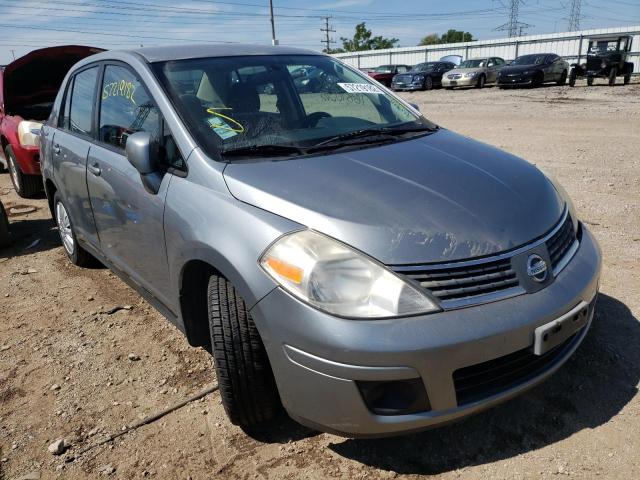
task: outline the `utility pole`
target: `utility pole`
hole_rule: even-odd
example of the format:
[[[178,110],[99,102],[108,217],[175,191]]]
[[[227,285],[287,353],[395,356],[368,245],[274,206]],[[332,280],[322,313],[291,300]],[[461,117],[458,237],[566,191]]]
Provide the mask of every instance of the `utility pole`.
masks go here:
[[[15,60],[15,50],[13,49],[11,49],[12,57],[13,55],[13,60]]]
[[[507,7],[504,3],[500,2],[504,7],[508,9],[509,17],[508,22],[494,29],[496,31],[507,31],[509,37],[515,37],[523,34],[523,29],[533,26],[528,24],[518,21],[519,11],[520,4],[524,4],[524,0],[509,0],[509,6]]]
[[[575,31],[580,30],[581,8],[581,0],[572,0],[571,2],[568,29],[570,31]]]
[[[320,31],[325,33],[325,38],[320,41],[325,44],[324,52],[328,54],[331,50],[330,46],[332,43],[337,43],[332,38],[331,40],[330,33],[337,31],[331,28],[329,24],[329,19],[333,17],[330,16],[325,16],[324,19],[325,23],[325,27],[320,29]]]

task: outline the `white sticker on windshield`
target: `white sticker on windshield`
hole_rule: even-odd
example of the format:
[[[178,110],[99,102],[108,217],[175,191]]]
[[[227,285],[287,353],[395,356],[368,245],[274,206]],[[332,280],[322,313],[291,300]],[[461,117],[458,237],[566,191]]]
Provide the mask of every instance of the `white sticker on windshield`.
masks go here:
[[[338,83],[339,86],[344,90],[349,93],[358,93],[379,94],[383,93],[378,87],[372,84],[360,83]]]

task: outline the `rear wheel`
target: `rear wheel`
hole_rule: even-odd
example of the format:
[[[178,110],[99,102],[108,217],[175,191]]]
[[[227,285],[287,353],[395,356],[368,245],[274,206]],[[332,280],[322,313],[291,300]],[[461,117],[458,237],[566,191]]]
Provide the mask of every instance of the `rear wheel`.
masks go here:
[[[477,81],[476,86],[476,88],[481,89],[484,87],[486,81],[486,77],[484,75],[480,75],[480,76]]]
[[[609,74],[608,81],[609,86],[614,86],[616,81],[617,73],[617,69],[616,67],[612,67]]]
[[[631,73],[629,72],[624,75],[624,85],[628,85],[630,83],[631,77]]]
[[[425,77],[424,88],[426,90],[432,90],[433,88],[433,79],[429,76]]]
[[[25,175],[21,170],[17,162],[11,146],[10,145],[5,148],[5,155],[7,162],[10,175],[14,188],[18,195],[24,198],[28,198],[32,197],[43,190],[43,186],[42,177],[39,175]]]
[[[558,86],[562,86],[566,84],[567,76],[567,72],[565,69],[562,73],[560,78],[557,83]],[[574,82],[575,84],[575,81]]]
[[[253,320],[244,302],[232,284],[222,277],[211,275],[208,285],[208,308],[210,335],[216,373],[223,405],[231,422],[245,429],[255,428],[275,418],[281,407],[279,396],[267,355],[260,336]]]
[[[577,79],[577,73],[575,68],[572,68],[569,75],[569,85],[570,87],[574,87]]]
[[[79,245],[66,207],[58,193],[54,194],[54,208],[55,218],[63,248],[70,261],[75,265],[82,267],[91,266],[97,263],[94,257],[86,251],[83,247]]]
[[[588,77],[587,80],[587,84],[588,86],[592,86],[594,82],[594,78],[592,77]]]

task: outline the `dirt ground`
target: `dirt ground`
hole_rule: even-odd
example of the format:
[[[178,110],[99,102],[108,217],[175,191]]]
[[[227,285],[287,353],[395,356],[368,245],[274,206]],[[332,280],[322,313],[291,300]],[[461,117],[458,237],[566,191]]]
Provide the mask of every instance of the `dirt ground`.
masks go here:
[[[15,245],[0,252],[0,480],[27,478],[133,478],[194,479],[227,478],[413,478],[424,474],[443,478],[556,478],[557,474],[585,478],[640,478],[640,260],[640,86],[548,87],[532,90],[433,91],[401,94],[440,125],[520,155],[557,177],[573,198],[581,218],[595,234],[605,255],[596,320],[583,345],[566,365],[547,382],[519,398],[454,425],[414,435],[380,440],[355,440],[309,431],[285,419],[277,428],[251,438],[227,421],[217,392],[102,446],[80,453],[103,438],[216,382],[210,360],[203,350],[190,348],[181,334],[107,269],[79,270],[66,261],[44,199],[26,200],[16,197],[7,174],[0,175],[0,197],[9,212]],[[61,457],[49,454],[48,445],[62,437],[72,446]],[[112,313],[113,307],[130,307]]]

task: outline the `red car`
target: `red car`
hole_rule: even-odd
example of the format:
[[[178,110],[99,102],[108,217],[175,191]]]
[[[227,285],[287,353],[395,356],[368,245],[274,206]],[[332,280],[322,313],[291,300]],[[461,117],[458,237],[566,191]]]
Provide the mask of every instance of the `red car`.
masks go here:
[[[386,86],[390,87],[393,78],[396,74],[400,73],[404,73],[410,71],[412,67],[408,65],[383,65],[371,69],[367,69],[367,74],[374,79]]]
[[[40,171],[38,136],[42,123],[47,119],[60,86],[68,70],[78,61],[103,49],[84,46],[58,46],[33,51],[9,64],[0,73],[0,170],[8,169],[16,192],[23,197],[30,197],[40,192],[44,188]]]

